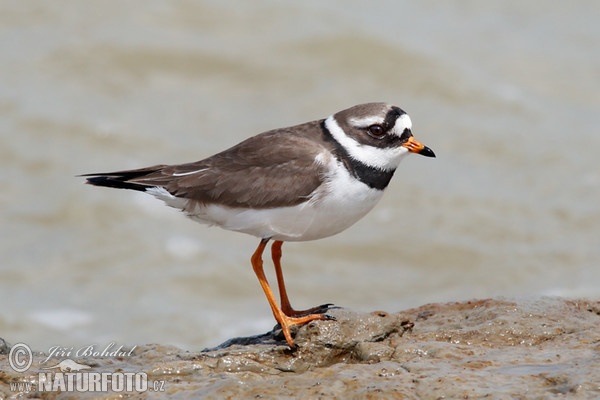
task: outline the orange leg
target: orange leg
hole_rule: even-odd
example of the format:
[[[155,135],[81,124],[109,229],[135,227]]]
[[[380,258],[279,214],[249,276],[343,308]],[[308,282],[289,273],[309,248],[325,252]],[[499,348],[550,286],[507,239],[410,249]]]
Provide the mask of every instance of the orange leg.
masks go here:
[[[294,325],[303,324],[316,320],[326,320],[331,318],[322,314],[313,314],[300,317],[291,317],[286,315],[277,304],[275,298],[264,273],[263,266],[262,255],[269,239],[262,239],[251,258],[253,269],[266,296],[275,318],[281,326],[284,335],[287,342],[292,349],[296,347],[291,336],[290,327]]]
[[[313,314],[324,314],[332,304],[326,304],[305,310],[299,311],[293,309],[288,298],[280,262],[282,254],[282,250],[281,249],[284,242],[277,240],[273,242],[271,249],[271,254],[275,269],[281,302],[281,309],[286,316],[297,317]]]

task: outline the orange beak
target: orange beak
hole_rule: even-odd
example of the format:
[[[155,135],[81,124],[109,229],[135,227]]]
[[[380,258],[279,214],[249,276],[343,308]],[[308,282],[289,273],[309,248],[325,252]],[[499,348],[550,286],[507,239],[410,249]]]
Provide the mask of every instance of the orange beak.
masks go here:
[[[417,141],[412,135],[406,142],[401,145],[409,150],[410,152],[419,154],[428,157],[436,157],[434,152],[428,147]]]

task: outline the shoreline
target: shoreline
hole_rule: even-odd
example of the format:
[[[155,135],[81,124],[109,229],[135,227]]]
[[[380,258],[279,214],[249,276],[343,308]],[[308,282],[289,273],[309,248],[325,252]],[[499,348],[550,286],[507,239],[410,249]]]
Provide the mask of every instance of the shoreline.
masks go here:
[[[430,304],[396,313],[383,312],[359,313],[344,309],[330,310],[336,321],[315,321],[295,329],[295,340],[299,347],[295,352],[288,347],[279,330],[246,338],[234,338],[215,348],[192,352],[157,344],[137,346],[128,356],[104,357],[74,357],[70,360],[89,369],[76,373],[143,373],[150,382],[163,382],[163,391],[143,391],[144,397],[268,398],[277,397],[345,398],[354,397],[446,398],[517,397],[550,397],[571,394],[592,398],[600,396],[600,301],[545,297],[527,300],[492,299]],[[49,372],[41,361],[47,358],[52,366],[66,359],[34,351],[31,368],[22,373],[14,372],[8,364],[9,346],[0,347],[0,399],[17,395],[14,384],[20,382],[36,383],[40,373],[59,373],[58,369]],[[35,383],[24,397],[66,398],[114,398],[115,392],[38,392]]]

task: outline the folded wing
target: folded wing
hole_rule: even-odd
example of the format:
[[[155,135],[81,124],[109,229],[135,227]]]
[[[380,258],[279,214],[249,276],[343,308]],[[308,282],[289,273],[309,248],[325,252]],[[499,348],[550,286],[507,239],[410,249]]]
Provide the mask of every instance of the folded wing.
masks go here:
[[[309,198],[322,181],[325,172],[323,163],[317,161],[325,149],[313,141],[305,137],[287,134],[283,131],[271,131],[251,138],[229,149],[201,161],[178,165],[158,165],[141,169],[84,175],[88,183],[92,185],[143,191],[155,187],[162,187],[174,196],[205,204],[217,203],[233,207],[261,209],[299,204]]]

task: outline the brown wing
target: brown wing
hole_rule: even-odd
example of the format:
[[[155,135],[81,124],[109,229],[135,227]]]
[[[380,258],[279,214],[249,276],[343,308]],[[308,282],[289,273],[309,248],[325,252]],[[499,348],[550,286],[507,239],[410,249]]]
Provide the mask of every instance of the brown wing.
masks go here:
[[[315,158],[326,149],[307,136],[293,133],[287,129],[281,129],[264,133],[246,140],[231,148],[206,159],[192,163],[177,165],[163,165],[135,170],[103,174],[89,174],[88,183],[97,185],[140,190],[158,186],[162,187],[175,196],[205,203],[220,203],[233,207],[256,208],[270,208],[280,206],[298,204],[307,199],[320,184],[324,174],[324,166],[315,162]],[[315,125],[294,127],[309,129]]]

